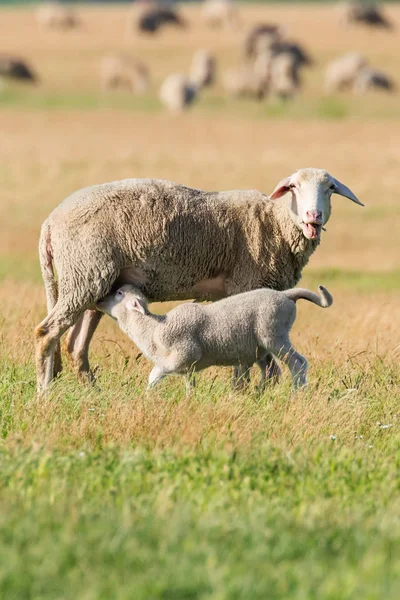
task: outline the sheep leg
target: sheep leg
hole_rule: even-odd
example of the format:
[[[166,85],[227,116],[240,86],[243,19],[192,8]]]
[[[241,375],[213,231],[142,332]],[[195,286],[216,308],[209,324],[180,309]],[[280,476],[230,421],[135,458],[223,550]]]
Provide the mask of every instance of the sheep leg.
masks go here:
[[[289,344],[287,347],[281,349],[279,354],[282,358],[289,368],[292,376],[294,390],[299,388],[306,385],[306,379],[308,364],[307,360],[301,355]]]
[[[160,365],[155,365],[151,371],[149,376],[147,390],[148,390],[154,387],[171,372],[164,367]]]
[[[50,383],[54,376],[54,355],[60,339],[63,334],[68,328],[72,327],[79,317],[81,311],[72,312],[58,303],[50,313],[35,329],[36,360],[37,378],[37,387],[38,393],[42,393]]]
[[[256,363],[260,370],[260,377],[259,388],[261,389],[266,386],[266,382],[274,385],[278,383],[281,377],[282,372],[278,364],[274,358],[271,354],[267,354],[266,356],[258,360]]]
[[[242,390],[249,385],[250,381],[250,367],[245,365],[239,364],[240,365],[235,365],[234,369],[234,373],[232,383],[232,388],[234,391],[238,391]]]
[[[104,314],[96,310],[88,309],[83,314],[75,325],[69,331],[66,343],[66,350],[72,363],[75,372],[81,380],[92,382],[94,381],[94,376],[90,368],[88,356],[90,342],[97,327],[103,315]]]

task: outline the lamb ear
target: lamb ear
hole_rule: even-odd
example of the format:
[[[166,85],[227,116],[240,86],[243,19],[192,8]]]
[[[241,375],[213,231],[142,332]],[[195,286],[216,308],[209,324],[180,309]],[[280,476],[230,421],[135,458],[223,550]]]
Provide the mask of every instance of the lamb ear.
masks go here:
[[[358,199],[348,187],[336,179],[332,177],[332,183],[334,184],[335,188],[334,193],[338,194],[351,200],[357,204],[361,206],[366,206],[358,200]]]
[[[291,183],[291,176],[281,180],[277,185],[272,193],[269,197],[269,198],[274,200],[279,198],[288,192],[290,188],[289,187]]]
[[[144,315],[145,314],[145,310],[144,308],[137,298],[133,298],[135,299],[128,300],[126,304],[126,308],[130,311],[137,311]]]

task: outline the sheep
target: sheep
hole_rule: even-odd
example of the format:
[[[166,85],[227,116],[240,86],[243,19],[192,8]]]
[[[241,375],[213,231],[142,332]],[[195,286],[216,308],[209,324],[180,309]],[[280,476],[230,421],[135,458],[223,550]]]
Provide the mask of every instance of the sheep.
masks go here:
[[[347,23],[362,24],[371,27],[389,30],[393,28],[392,22],[384,15],[382,11],[375,2],[368,3],[358,0],[351,0],[345,3],[344,13],[342,17],[342,22]]]
[[[282,41],[278,40],[271,45],[270,50],[273,56],[278,56],[283,54],[288,55],[291,57],[296,69],[306,66],[313,66],[313,61],[307,53],[302,46],[294,42],[286,41]]]
[[[228,27],[236,29],[240,24],[240,20],[237,8],[232,0],[203,0],[202,16],[203,20],[208,26],[216,28],[219,27]]]
[[[364,94],[371,89],[377,89],[384,90],[388,92],[394,92],[396,88],[394,81],[389,76],[382,72],[365,66],[358,74],[354,82],[354,93]]]
[[[186,22],[182,18],[173,8],[159,4],[154,5],[156,6],[151,6],[140,15],[137,23],[137,27],[141,32],[153,34],[157,32],[162,26],[170,24],[182,28],[186,27]]]
[[[327,93],[348,89],[353,87],[357,77],[364,68],[368,66],[367,59],[362,55],[358,53],[348,53],[330,62],[327,67],[325,78],[325,88]]]
[[[76,27],[81,23],[75,12],[71,7],[59,2],[54,1],[40,4],[37,10],[37,20],[41,28],[56,29],[71,29]]]
[[[297,64],[296,59],[292,54],[283,53],[278,55],[271,60],[270,75],[269,84],[271,93],[283,99],[290,99],[300,88],[299,68]]]
[[[280,41],[281,32],[279,26],[271,24],[267,24],[260,24],[253,27],[245,38],[244,47],[244,54],[247,59],[254,59],[261,53],[269,50],[274,43]]]
[[[300,89],[300,78],[299,73],[300,67],[295,56],[289,53],[283,53],[275,55],[265,52],[258,55],[252,64],[243,64],[238,67],[224,72],[223,83],[226,91],[233,96],[253,96],[261,100],[268,94],[275,95],[281,98],[286,99],[290,98]]]
[[[177,73],[168,76],[161,86],[159,96],[160,100],[165,107],[172,112],[181,112],[190,106],[196,98],[198,92],[197,87],[193,84],[182,74]]]
[[[349,188],[322,169],[306,168],[298,171],[279,182],[270,197],[257,190],[209,192],[162,180],[130,179],[92,186],[75,192],[56,207],[42,225],[39,243],[39,255],[47,302],[47,317],[35,328],[36,363],[38,392],[42,393],[61,369],[59,340],[69,328],[66,347],[78,376],[84,380],[92,380],[88,357],[90,342],[102,314],[94,308],[99,300],[125,284],[137,285],[150,301],[197,299],[215,300],[262,287],[283,290],[294,287],[301,278],[302,270],[320,243],[321,231],[331,215],[331,196],[335,193],[363,206]]]
[[[102,87],[106,90],[118,87],[125,88],[135,93],[142,93],[146,92],[149,86],[149,72],[146,66],[141,62],[125,56],[108,56],[103,59],[101,66]]]
[[[229,95],[238,97],[245,96],[251,96],[260,99],[264,97],[268,80],[268,69],[261,68],[266,65],[258,63],[256,65],[240,64],[242,65],[225,70],[222,77],[222,83],[225,90]]]
[[[261,370],[261,386],[264,382],[264,365],[266,356],[270,354],[283,360],[290,369],[294,388],[306,385],[307,360],[294,349],[288,336],[296,317],[296,300],[305,299],[323,307],[330,307],[333,298],[323,286],[319,286],[320,297],[306,289],[296,288],[285,291],[277,291],[270,289],[259,289],[232,296],[207,305],[188,303],[179,305],[163,316],[153,314],[149,311],[146,298],[138,288],[130,285],[125,285],[96,304],[97,309],[113,317],[122,329],[154,365],[149,377],[149,386],[153,387],[169,374],[185,374],[190,384],[194,384],[193,373],[211,366],[239,366],[245,378],[253,364],[257,363]]]
[[[189,79],[198,89],[210,86],[214,83],[215,79],[216,61],[214,56],[207,50],[198,50],[193,57],[190,69]]]
[[[38,80],[37,76],[30,66],[23,60],[17,57],[6,55],[0,54],[0,75],[7,78],[22,81],[29,83],[36,83]]]

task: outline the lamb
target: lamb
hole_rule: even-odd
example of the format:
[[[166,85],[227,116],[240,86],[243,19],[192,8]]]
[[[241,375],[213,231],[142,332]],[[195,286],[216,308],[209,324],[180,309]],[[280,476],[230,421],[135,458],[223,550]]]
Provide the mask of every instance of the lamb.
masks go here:
[[[166,108],[172,112],[181,112],[187,108],[193,103],[197,96],[198,90],[196,86],[192,83],[182,74],[176,73],[168,76],[161,86],[159,96],[162,103]]]
[[[69,29],[76,28],[79,24],[80,21],[75,12],[72,8],[60,2],[54,1],[53,2],[49,2],[39,5],[37,12],[37,20],[41,28],[56,29]]]
[[[95,307],[99,300],[126,283],[139,287],[150,301],[197,299],[215,300],[262,287],[283,290],[294,287],[301,277],[302,270],[320,243],[321,231],[331,215],[331,195],[339,194],[362,206],[351,190],[324,170],[306,167],[279,182],[270,197],[257,190],[209,192],[162,180],[130,179],[92,186],[76,192],[64,200],[49,216],[42,225],[39,244],[40,263],[46,291],[48,314],[35,330],[37,384],[40,394],[61,370],[59,340],[69,328],[66,347],[77,374],[84,380],[92,379],[88,357],[89,344],[101,317]]]
[[[320,296],[301,288],[279,291],[268,289],[259,289],[243,293],[206,305],[187,303],[176,307],[163,316],[154,315],[149,311],[146,298],[138,288],[125,284],[113,294],[109,295],[97,304],[97,308],[117,320],[119,326],[133,341],[148,359],[155,364],[149,376],[149,386],[153,387],[169,374],[185,374],[189,383],[194,384],[193,373],[211,366],[240,366],[245,377],[255,362],[261,367],[263,381],[265,357],[269,354],[282,359],[290,369],[294,388],[306,385],[307,360],[294,349],[288,336],[296,317],[296,300],[305,299],[325,308],[332,304],[332,297],[323,286],[319,286]]]
[[[207,50],[202,49],[196,52],[193,57],[190,69],[189,79],[198,89],[211,86],[214,83],[215,79],[216,61],[214,56]]]
[[[101,66],[102,87],[106,90],[119,87],[127,89],[138,94],[146,92],[148,90],[150,78],[148,68],[142,63],[127,56],[108,56],[103,59]]]

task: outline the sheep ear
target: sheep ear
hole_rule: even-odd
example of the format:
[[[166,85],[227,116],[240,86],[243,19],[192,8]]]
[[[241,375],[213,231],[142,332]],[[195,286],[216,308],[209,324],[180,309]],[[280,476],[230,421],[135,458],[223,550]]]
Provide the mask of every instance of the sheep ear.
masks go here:
[[[141,313],[141,314],[145,314],[145,310],[144,308],[137,298],[135,298],[126,302],[126,308],[130,311],[137,311]]]
[[[288,192],[290,188],[291,181],[291,177],[287,177],[279,182],[272,193],[269,198],[274,200],[279,198]]]
[[[336,179],[332,177],[332,182],[335,187],[334,192],[335,193],[351,200],[357,204],[361,206],[366,206],[358,200],[358,199],[349,188],[342,183]]]

